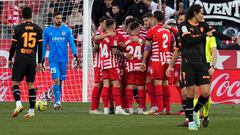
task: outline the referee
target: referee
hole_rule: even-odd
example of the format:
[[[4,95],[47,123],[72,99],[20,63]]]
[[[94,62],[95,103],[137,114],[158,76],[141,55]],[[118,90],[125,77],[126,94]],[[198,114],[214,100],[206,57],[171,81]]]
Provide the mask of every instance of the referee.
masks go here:
[[[8,65],[12,70],[12,89],[14,98],[16,102],[16,107],[13,113],[12,112],[12,117],[17,117],[20,112],[24,109],[22,105],[20,97],[21,95],[19,88],[19,85],[25,76],[26,78],[27,86],[29,90],[29,98],[30,108],[28,112],[24,117],[27,118],[35,116],[34,111],[35,102],[36,98],[36,92],[34,88],[34,82],[36,70],[36,52],[38,55],[38,60],[37,69],[41,69],[42,47],[42,28],[32,22],[32,10],[30,7],[26,7],[22,9],[22,16],[24,20],[23,23],[15,27],[12,38],[12,45],[11,45],[9,58]],[[14,63],[12,60],[13,56],[14,58]]]

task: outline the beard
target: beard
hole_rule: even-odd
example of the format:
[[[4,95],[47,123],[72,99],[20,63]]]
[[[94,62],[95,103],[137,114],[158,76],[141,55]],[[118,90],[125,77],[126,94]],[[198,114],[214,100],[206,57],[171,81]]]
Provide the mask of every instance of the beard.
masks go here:
[[[59,27],[60,25],[61,27],[62,22],[59,22],[54,24]]]

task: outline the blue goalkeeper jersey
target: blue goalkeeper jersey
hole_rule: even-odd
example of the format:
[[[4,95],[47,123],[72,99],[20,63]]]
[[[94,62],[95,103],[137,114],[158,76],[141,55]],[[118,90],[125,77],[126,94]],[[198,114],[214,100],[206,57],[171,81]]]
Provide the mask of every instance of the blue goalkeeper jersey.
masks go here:
[[[43,58],[45,58],[47,46],[48,45],[50,50],[49,55],[49,62],[53,61],[56,62],[67,62],[68,60],[68,42],[70,46],[73,54],[73,55],[77,55],[77,50],[75,45],[73,36],[70,28],[69,28],[65,25],[63,25],[58,28],[54,27],[55,26],[50,26],[45,29],[43,33],[43,54]]]

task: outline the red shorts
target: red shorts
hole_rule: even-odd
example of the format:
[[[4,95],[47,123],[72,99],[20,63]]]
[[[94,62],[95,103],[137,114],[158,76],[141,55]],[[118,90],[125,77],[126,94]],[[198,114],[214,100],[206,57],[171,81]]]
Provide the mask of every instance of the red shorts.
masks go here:
[[[120,73],[118,68],[111,68],[109,69],[103,69],[102,72],[103,76],[103,80],[106,79],[112,80],[110,81],[116,80],[120,81]]]
[[[166,75],[166,71],[168,67],[169,64],[163,64],[162,66],[161,62],[151,62],[150,68],[151,66],[151,73],[150,71],[151,75],[151,79],[154,80],[168,80],[168,77]]]
[[[132,71],[134,72],[130,72],[126,73],[127,86],[128,85],[145,85],[146,75],[146,73],[145,72],[137,71]]]
[[[102,77],[101,68],[95,67],[94,68],[94,75],[95,83],[102,83]]]
[[[174,83],[177,82],[179,82],[180,78],[180,64],[175,64],[174,67]]]

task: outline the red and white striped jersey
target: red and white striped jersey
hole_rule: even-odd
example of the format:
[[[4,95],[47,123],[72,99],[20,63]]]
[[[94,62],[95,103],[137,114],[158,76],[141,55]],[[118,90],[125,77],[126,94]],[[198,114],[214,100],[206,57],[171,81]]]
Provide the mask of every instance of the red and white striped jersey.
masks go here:
[[[161,62],[162,64],[166,63],[170,63],[171,57],[172,39],[171,32],[167,29],[165,29],[163,28],[161,23],[157,24],[159,25],[156,25],[150,29],[149,30],[147,34],[147,40],[152,41],[152,49],[151,61]]]
[[[100,41],[99,40],[100,54],[101,68],[104,69],[117,68],[118,66],[116,59],[116,57],[112,54],[111,47],[116,46],[117,48],[117,38],[116,36],[112,37],[111,36],[107,36],[107,37]]]
[[[125,50],[125,51],[133,56],[134,57],[130,60],[126,60],[126,71],[129,72],[136,71],[140,71],[140,68],[142,61],[144,50],[144,44],[137,42],[133,41],[130,39],[130,35],[129,34],[127,38],[126,38],[124,42],[126,47]],[[139,35],[138,37],[143,40],[145,40]]]
[[[144,39],[146,39],[147,34],[147,30],[142,26],[140,28],[140,32],[139,36]]]
[[[100,68],[101,67],[100,56],[100,52],[98,51],[99,52],[95,52],[94,55],[94,59],[93,64],[94,62],[94,67],[96,67]],[[97,28],[99,29],[95,32],[94,37],[94,39],[93,39],[96,44],[99,44],[99,41],[95,40],[95,37],[98,35],[106,34],[107,33],[100,28]]]

